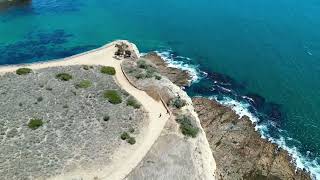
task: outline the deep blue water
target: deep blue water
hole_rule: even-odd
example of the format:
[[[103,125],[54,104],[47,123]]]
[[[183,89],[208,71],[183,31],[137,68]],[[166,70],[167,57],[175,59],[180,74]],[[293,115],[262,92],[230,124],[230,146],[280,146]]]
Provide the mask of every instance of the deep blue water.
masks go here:
[[[218,99],[222,103],[230,104],[240,102],[237,109],[246,108],[242,111],[255,116],[254,120],[258,121],[259,131],[267,138],[290,150],[294,155],[299,157],[297,161],[298,165],[308,169],[320,179],[320,34],[320,1],[312,0],[247,1],[227,0],[197,0],[180,1],[165,0],[152,2],[145,0],[124,0],[120,1],[112,0],[105,1],[97,0],[32,0],[34,1],[10,8],[0,8],[0,64],[12,64],[32,62],[64,57],[95,48],[116,39],[127,39],[135,43],[142,52],[158,50],[170,59],[195,66],[203,78],[186,89],[190,95],[199,95]],[[199,71],[207,72],[206,76]]]

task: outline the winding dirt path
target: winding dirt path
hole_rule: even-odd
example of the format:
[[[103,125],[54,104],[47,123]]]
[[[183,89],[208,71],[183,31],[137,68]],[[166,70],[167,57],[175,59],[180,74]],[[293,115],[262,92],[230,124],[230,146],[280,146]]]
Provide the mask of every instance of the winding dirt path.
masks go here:
[[[116,50],[115,45],[118,41],[115,41],[100,48],[63,59],[54,61],[39,63],[14,66],[6,66],[0,67],[0,74],[14,71],[20,67],[28,67],[34,70],[44,68],[60,66],[83,65],[96,65],[111,66],[116,69],[116,73],[115,78],[120,87],[121,87],[138,100],[139,100],[142,105],[148,114],[149,120],[148,124],[141,130],[141,132],[137,138],[137,143],[134,145],[125,145],[116,150],[116,154],[112,158],[112,163],[106,165],[106,167],[99,167],[94,171],[87,172],[83,170],[77,170],[51,178],[52,179],[75,179],[79,178],[92,180],[95,176],[100,179],[113,180],[119,180],[123,179],[134,169],[147,153],[159,136],[166,123],[170,116],[161,101],[156,101],[143,91],[137,89],[130,84],[121,70],[121,60],[118,60],[113,57]],[[130,45],[133,50],[137,51],[134,45],[126,41],[122,41]],[[160,113],[163,116],[159,117]]]

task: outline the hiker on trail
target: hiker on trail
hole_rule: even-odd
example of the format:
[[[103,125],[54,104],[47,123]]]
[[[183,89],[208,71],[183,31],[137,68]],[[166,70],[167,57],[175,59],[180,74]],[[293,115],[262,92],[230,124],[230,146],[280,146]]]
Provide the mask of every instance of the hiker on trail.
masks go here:
[[[162,114],[160,112],[159,118],[161,118]]]

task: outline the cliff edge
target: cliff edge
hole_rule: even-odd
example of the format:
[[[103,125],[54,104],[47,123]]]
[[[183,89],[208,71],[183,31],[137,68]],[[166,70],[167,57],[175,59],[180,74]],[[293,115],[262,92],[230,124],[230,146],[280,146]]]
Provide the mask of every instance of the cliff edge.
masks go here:
[[[216,163],[216,171],[215,173],[216,179],[247,179],[251,180],[262,179],[281,179],[285,180],[290,179],[311,179],[310,175],[306,172],[296,168],[294,164],[292,164],[291,158],[287,151],[278,148],[276,145],[261,138],[258,132],[256,132],[254,126],[248,117],[244,117],[240,118],[231,108],[224,106],[213,100],[211,100],[204,98],[196,97],[192,99],[193,107],[198,115],[201,125],[205,132],[213,155]],[[185,86],[190,78],[185,71],[173,68],[169,68],[167,62],[155,53],[150,53],[143,57],[149,59],[159,67],[159,72],[165,76],[168,76],[170,80],[180,86]]]

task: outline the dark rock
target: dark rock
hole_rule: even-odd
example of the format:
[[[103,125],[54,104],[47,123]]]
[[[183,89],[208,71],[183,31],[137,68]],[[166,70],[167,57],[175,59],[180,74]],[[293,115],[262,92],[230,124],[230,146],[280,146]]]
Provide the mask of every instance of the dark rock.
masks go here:
[[[204,129],[217,165],[216,176],[219,179],[229,180],[238,179],[281,179],[285,180],[290,179],[311,179],[309,174],[300,169],[296,170],[295,166],[291,162],[291,158],[285,150],[278,149],[276,145],[269,142],[261,138],[258,132],[255,131],[253,125],[247,116],[241,118],[229,108],[221,105],[214,101],[203,98],[193,98],[194,107],[199,116],[201,124]]]
[[[31,4],[31,0],[0,0],[0,10],[4,10],[12,6],[23,6]]]
[[[188,86],[191,79],[191,78],[190,74],[186,71],[180,69],[169,67],[168,68],[168,64],[156,53],[152,52],[144,56],[143,58],[147,59],[157,66],[157,71],[158,69],[159,73],[167,77],[168,77],[168,79],[178,86]]]
[[[246,98],[247,96],[253,106],[257,108],[259,108],[263,106],[266,101],[265,102],[265,98],[257,94],[251,93],[250,93],[246,95]]]
[[[275,121],[279,121],[284,118],[282,113],[281,110],[281,106],[279,104],[271,103],[267,103],[266,106],[266,112],[268,116],[269,116],[271,120]]]

